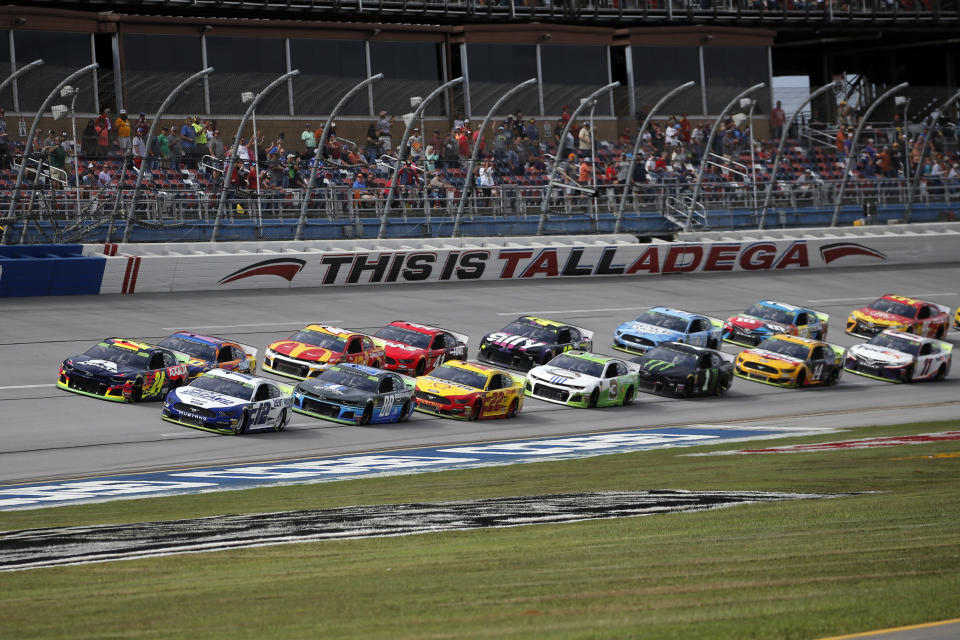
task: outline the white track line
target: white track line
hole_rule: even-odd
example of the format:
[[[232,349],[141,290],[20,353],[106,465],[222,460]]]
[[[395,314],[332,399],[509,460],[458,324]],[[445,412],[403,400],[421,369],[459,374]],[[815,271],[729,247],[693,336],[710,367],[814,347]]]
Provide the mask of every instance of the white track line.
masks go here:
[[[835,298],[827,299],[808,299],[808,302],[813,303],[849,302],[865,301],[870,302],[876,299],[878,296],[871,296],[869,297]],[[954,296],[958,295],[957,292],[918,293],[909,292],[909,296],[913,298],[939,297],[944,296]]]
[[[560,310],[517,311],[509,312],[499,312],[495,315],[502,316],[541,314],[557,314],[574,313],[593,312],[616,311],[624,311],[642,309],[648,309],[648,306],[633,306],[629,307],[605,308],[570,309]]]
[[[0,386],[0,391],[4,390],[21,389],[40,388],[51,387],[55,387],[56,385],[52,383],[48,383],[44,384],[23,385],[5,386]]]
[[[277,326],[293,325],[300,326],[305,326],[310,324],[329,325],[337,325],[346,321],[342,320],[323,320],[321,321],[311,320],[303,322],[276,322],[222,325],[192,325],[190,330],[205,329],[245,328],[250,327]],[[171,331],[184,330],[183,325],[174,327],[161,327],[162,330],[169,330]]]

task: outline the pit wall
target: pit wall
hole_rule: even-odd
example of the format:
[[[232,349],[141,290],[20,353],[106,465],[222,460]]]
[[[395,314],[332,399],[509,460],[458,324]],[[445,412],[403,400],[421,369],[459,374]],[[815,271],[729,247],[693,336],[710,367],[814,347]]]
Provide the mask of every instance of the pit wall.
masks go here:
[[[858,266],[943,264],[960,261],[960,222],[869,227],[806,229],[801,231],[717,232],[683,234],[676,242],[638,243],[634,236],[622,235],[400,240],[135,244],[82,245],[81,256],[73,246],[68,256],[57,258],[49,247],[35,249],[45,257],[22,255],[26,247],[0,247],[0,295],[61,295],[77,293],[124,294],[187,291],[294,288],[323,286],[604,276],[653,276],[676,273],[806,270]],[[70,266],[79,260],[87,266],[81,269]]]

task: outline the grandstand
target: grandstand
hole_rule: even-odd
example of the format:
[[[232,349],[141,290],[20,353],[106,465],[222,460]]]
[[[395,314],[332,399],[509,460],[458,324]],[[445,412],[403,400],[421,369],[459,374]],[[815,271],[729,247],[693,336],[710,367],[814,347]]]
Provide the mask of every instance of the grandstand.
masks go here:
[[[0,135],[0,200],[7,226],[4,242],[353,237],[625,231],[651,237],[690,227],[731,228],[953,219],[960,194],[958,143],[956,1],[858,0],[851,2],[745,1],[450,2],[91,0],[83,2],[28,1],[0,8],[9,44],[4,50],[11,73],[40,58],[44,62],[0,90],[6,136]],[[792,120],[779,154],[774,104],[802,102],[772,87],[774,77],[806,75],[811,91],[833,83]],[[317,156],[301,135],[317,140],[340,97],[374,73],[384,77],[358,91],[335,117],[335,130]],[[195,114],[200,138],[220,129],[219,144],[172,152]],[[160,106],[179,83],[207,66],[214,68],[173,96],[152,137],[149,130]],[[537,81],[502,104],[482,133],[477,129],[501,95],[530,77]],[[688,80],[697,83],[649,113],[667,92]],[[66,76],[95,63],[71,83],[73,94],[56,90]],[[381,111],[393,116],[387,142],[377,129]],[[558,154],[563,118],[580,109]],[[443,84],[448,86],[412,120],[422,100]],[[37,131],[24,163],[21,159],[35,115]],[[483,145],[475,168],[469,161],[473,141]],[[607,86],[593,102],[581,108],[581,99]],[[649,125],[637,146],[637,132],[650,114]],[[224,161],[231,153],[243,160],[238,166]],[[436,158],[424,154],[432,141]],[[122,109],[131,124],[118,123]]]

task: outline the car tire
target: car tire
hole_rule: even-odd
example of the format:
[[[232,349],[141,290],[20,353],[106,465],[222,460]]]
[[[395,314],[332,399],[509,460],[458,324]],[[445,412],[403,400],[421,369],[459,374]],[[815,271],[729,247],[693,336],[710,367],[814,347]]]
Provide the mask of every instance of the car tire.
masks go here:
[[[693,396],[696,385],[696,380],[692,375],[687,378],[682,396],[684,398],[689,398]]]
[[[554,355],[551,351],[545,351],[540,359],[539,365],[545,365],[549,363],[553,359]]]
[[[286,427],[287,417],[288,413],[285,407],[281,412],[281,413],[273,429],[278,432],[284,431]]]
[[[633,404],[635,395],[635,390],[632,384],[627,389],[624,396],[623,403],[622,401],[623,406],[628,406]]]
[[[715,391],[715,395],[719,397],[724,396],[730,388],[732,381],[732,376],[730,379],[726,379],[722,376],[719,376],[716,386]]]
[[[248,429],[250,417],[249,412],[245,409],[242,414],[241,420],[234,428],[234,435],[241,435],[246,434]]]
[[[468,419],[472,421],[480,418],[482,411],[482,400],[479,399],[475,401]]]
[[[912,363],[906,370],[904,377],[904,383],[912,383],[914,374],[915,368]]]
[[[511,403],[505,418],[513,418],[517,416],[519,412],[519,400],[515,398]]]
[[[798,374],[794,384],[794,388],[801,388],[804,384],[806,380],[806,369],[801,369]]]
[[[942,381],[946,376],[946,365],[942,364],[938,370],[936,375],[934,378],[935,381]]]
[[[422,358],[416,365],[414,373],[414,377],[419,377],[425,374],[426,365],[426,361]]]
[[[406,401],[403,406],[400,414],[397,421],[400,422],[406,422],[409,418],[412,413],[411,409],[411,405],[410,401]]]
[[[131,403],[142,402],[142,379],[137,379],[134,383],[131,392],[129,400]]]
[[[382,368],[382,362],[378,360],[377,361],[373,361],[375,362],[371,365],[375,368],[380,369]]]
[[[595,388],[588,399],[587,408],[596,408],[598,403],[599,397],[599,389]]]
[[[837,384],[839,380],[840,374],[840,368],[836,368],[828,377],[825,386],[833,386]]]
[[[718,340],[712,339],[708,341],[707,348],[715,350],[719,350],[720,346],[720,341]]]
[[[945,332],[945,328],[942,324],[937,330],[935,336],[936,339],[941,340],[943,339]]]
[[[373,410],[373,406],[371,403],[367,403],[361,416],[359,422],[359,426],[364,426],[369,424],[372,418]]]

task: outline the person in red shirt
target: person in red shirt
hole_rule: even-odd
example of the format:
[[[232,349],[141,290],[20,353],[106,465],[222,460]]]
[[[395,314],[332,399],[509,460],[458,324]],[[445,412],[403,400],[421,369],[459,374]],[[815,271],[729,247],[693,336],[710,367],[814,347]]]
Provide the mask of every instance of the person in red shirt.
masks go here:
[[[568,105],[564,105],[562,111],[560,119],[562,120],[564,127],[569,120],[570,120],[571,116]]]
[[[681,118],[678,124],[679,130],[679,136],[685,145],[690,142],[691,138],[692,126],[687,117],[687,113],[682,113]]]

